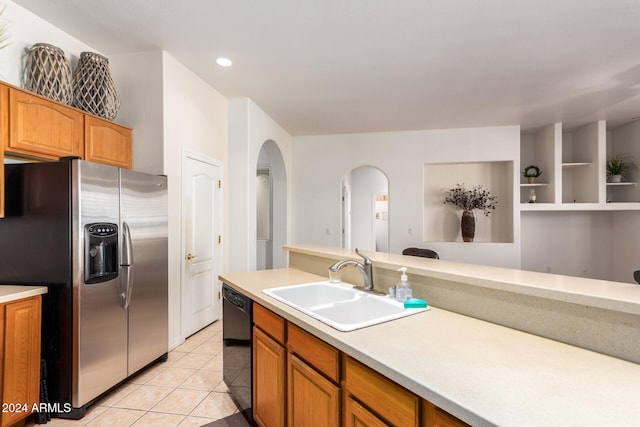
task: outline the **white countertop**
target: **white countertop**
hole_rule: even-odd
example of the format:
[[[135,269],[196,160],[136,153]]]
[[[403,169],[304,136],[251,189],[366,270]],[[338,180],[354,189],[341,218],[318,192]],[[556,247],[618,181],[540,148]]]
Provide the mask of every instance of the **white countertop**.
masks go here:
[[[640,365],[468,317],[437,308],[401,319],[350,332],[340,332],[262,293],[266,288],[324,280],[328,278],[291,269],[280,269],[220,275],[222,280],[259,303],[461,419],[475,426],[491,425],[510,426],[587,426],[591,425],[632,426],[640,425],[638,398],[640,394]]]
[[[33,286],[11,285],[0,285],[0,303],[5,303],[17,300],[47,293],[47,286]]]

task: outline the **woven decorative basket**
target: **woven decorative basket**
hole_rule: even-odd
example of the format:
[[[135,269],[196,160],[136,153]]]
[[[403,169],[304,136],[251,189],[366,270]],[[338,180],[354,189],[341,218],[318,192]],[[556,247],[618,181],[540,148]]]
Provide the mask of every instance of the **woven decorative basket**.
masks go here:
[[[82,52],[76,68],[73,74],[73,105],[78,108],[109,120],[114,120],[120,107],[120,101],[118,92],[109,70],[109,62],[107,58],[94,52]]]
[[[44,43],[37,43],[32,46],[29,51],[26,62],[24,79],[26,89],[54,100],[70,105],[73,99],[72,86],[72,77],[70,63],[66,58],[63,51],[58,47]]]

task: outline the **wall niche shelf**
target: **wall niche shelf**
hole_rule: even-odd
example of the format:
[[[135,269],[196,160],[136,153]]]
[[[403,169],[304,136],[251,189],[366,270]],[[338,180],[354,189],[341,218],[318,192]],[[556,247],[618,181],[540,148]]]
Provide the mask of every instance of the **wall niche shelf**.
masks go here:
[[[587,166],[589,166],[593,163],[589,162],[565,162],[567,163],[562,163],[562,167],[567,169],[574,168],[582,167]]]
[[[620,182],[618,183],[606,183],[607,186],[614,186],[612,187],[619,186],[637,186],[637,183],[635,182]]]
[[[520,183],[521,187],[545,187],[549,185],[549,183],[531,183],[533,184],[527,183]]]
[[[451,163],[430,163],[424,164],[423,199],[423,242],[439,242],[462,243],[462,238],[460,234],[460,211],[452,206],[443,204],[445,189],[454,188],[458,183],[470,188],[481,185],[498,198],[497,208],[487,217],[480,211],[475,211],[476,225],[474,243],[514,243],[514,221],[515,207],[514,196],[515,184],[514,161],[496,161],[461,162]]]
[[[529,184],[520,179],[520,211],[617,211],[640,210],[640,171],[633,171],[625,177],[626,181],[618,183],[607,182],[606,163],[608,159],[620,153],[627,153],[640,166],[640,145],[636,144],[640,137],[640,123],[635,123],[608,129],[605,121],[601,120],[576,129],[564,130],[562,123],[555,123],[533,132],[523,132],[521,136],[521,147],[520,170],[526,165],[537,165],[543,173],[542,178],[545,182]],[[536,203],[528,203],[529,193],[534,188],[536,193]]]

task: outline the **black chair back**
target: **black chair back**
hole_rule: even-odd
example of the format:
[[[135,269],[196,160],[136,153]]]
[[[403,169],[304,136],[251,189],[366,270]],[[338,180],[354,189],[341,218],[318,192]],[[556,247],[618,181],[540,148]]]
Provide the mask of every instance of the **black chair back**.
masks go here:
[[[439,255],[435,251],[428,249],[415,248],[411,247],[413,248],[408,248],[403,250],[402,254],[405,255],[415,256],[435,259],[439,259]]]

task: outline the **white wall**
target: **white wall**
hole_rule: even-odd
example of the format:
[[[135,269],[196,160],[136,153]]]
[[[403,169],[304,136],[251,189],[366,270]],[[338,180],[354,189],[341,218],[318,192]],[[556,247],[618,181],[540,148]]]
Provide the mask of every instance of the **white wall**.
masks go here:
[[[611,280],[613,259],[611,250],[612,246],[612,226],[611,213],[607,212],[522,212],[522,269],[535,271],[574,276]]]
[[[292,138],[285,130],[268,116],[249,98],[234,98],[229,101],[229,116],[228,189],[227,220],[228,236],[227,241],[228,259],[227,272],[252,271],[256,270],[256,199],[255,178],[260,150],[265,142],[273,141],[279,149],[284,163],[287,190],[286,194],[290,195],[292,158],[291,151]],[[286,262],[286,255],[281,249],[273,252],[273,266],[283,266]],[[287,206],[287,215],[290,219],[290,206]],[[274,231],[274,236],[279,233],[278,229]],[[284,234],[289,235],[289,230]],[[274,210],[274,216],[278,215]]]
[[[121,107],[116,118],[117,122],[132,128],[132,152],[133,160],[132,169],[143,172],[154,174],[165,174],[164,155],[163,145],[164,141],[164,122],[163,59],[164,55],[162,51],[154,51],[115,55],[110,57],[110,67],[112,76],[116,82],[121,101]]]
[[[62,49],[74,69],[81,52],[86,51],[97,51],[84,43],[62,31],[18,5],[11,1],[4,1],[6,8],[0,19],[7,24],[7,30],[9,37],[9,45],[0,51],[0,79],[13,85],[22,87],[24,71],[24,66],[29,48],[34,44],[42,42],[54,45]]]
[[[170,332],[170,344],[176,344],[178,336],[182,339],[179,332],[180,306],[180,280],[182,255],[180,242],[182,229],[181,206],[181,161],[183,148],[198,153],[226,164],[227,158],[227,122],[228,100],[168,54],[164,53],[163,57],[164,73],[164,149],[165,169],[169,182],[169,213],[170,217],[169,232],[169,270],[170,308],[169,312]]]
[[[168,176],[169,230],[169,343],[171,349],[185,339],[181,334],[181,272],[183,255],[181,251],[182,222],[181,213],[181,161],[183,149],[216,160],[224,165],[227,160],[227,139],[228,103],[227,99],[163,50],[129,54],[115,55],[110,59],[112,73],[120,91],[122,106],[116,120],[133,128],[133,169],[154,174],[164,174]],[[223,252],[223,270],[225,257]]]
[[[341,181],[344,175],[353,168],[364,165],[374,166],[383,171],[389,179],[389,224],[390,252],[397,253],[408,247],[425,247],[423,240],[423,174],[425,164],[434,163],[497,161],[519,162],[520,130],[518,126],[497,127],[327,135],[294,137],[293,154],[293,197],[292,243],[340,246],[340,215]],[[466,244],[450,242],[429,242],[428,246],[436,250],[442,258],[466,262],[520,268],[519,233],[519,215],[513,212],[513,243],[483,244]],[[517,177],[513,176],[511,181],[516,182]]]

